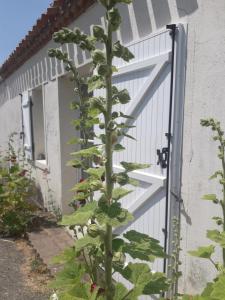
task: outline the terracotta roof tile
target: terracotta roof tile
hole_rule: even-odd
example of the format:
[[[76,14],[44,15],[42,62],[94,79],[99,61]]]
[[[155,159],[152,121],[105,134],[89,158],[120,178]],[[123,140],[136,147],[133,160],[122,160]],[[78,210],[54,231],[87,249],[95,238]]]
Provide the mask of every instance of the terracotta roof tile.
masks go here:
[[[93,4],[97,0],[54,0],[50,7],[47,9],[46,13],[42,14],[35,24],[32,29],[18,45],[8,58],[3,64],[0,69],[0,76],[4,79],[9,76],[31,57],[41,49],[52,37],[52,33],[57,30],[64,26],[66,26],[81,15],[85,10]]]

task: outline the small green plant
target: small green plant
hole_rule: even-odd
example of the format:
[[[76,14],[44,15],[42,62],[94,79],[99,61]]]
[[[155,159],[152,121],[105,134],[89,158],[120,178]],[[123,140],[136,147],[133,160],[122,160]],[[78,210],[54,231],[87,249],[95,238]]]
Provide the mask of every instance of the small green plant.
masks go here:
[[[31,196],[32,186],[32,182],[29,176],[30,172],[28,168],[25,168],[25,165],[21,163],[21,159],[20,155],[15,152],[13,145],[13,138],[16,134],[12,134],[9,139],[8,146],[8,150],[5,156],[0,156],[0,234],[8,236],[18,236],[24,234],[31,219],[34,208],[32,204],[28,202],[28,198]]]
[[[218,157],[221,162],[221,169],[215,172],[210,178],[210,180],[218,180],[218,182],[222,188],[222,192],[221,196],[214,194],[210,194],[204,195],[202,199],[205,201],[210,201],[221,208],[221,216],[215,216],[212,218],[216,223],[219,229],[207,230],[207,238],[211,240],[213,243],[207,246],[203,246],[193,251],[188,252],[193,256],[201,258],[206,259],[211,262],[217,271],[217,275],[213,282],[209,282],[204,290],[201,295],[193,296],[184,295],[183,300],[187,300],[191,299],[196,300],[225,300],[225,144],[224,131],[222,130],[219,122],[211,118],[212,119],[205,119],[201,120],[201,125],[205,127],[209,127],[213,132],[213,140],[218,142]],[[221,250],[222,258],[222,263],[213,260],[213,255],[217,247]]]
[[[48,178],[49,173],[48,169],[44,169],[43,172],[43,179],[45,180],[47,192],[47,210],[52,213],[56,220],[56,221],[60,221],[62,218],[62,213],[60,207],[57,205],[55,200],[54,197],[53,191],[50,186],[49,181],[50,181],[49,176]]]
[[[124,209],[121,204],[121,199],[133,191],[124,187],[129,184],[137,185],[129,176],[130,171],[147,168],[149,164],[142,164],[131,162],[120,162],[124,170],[116,174],[113,169],[113,153],[126,149],[119,143],[120,137],[135,139],[127,134],[127,130],[133,126],[127,125],[126,120],[133,118],[117,110],[118,105],[125,105],[131,100],[127,89],[119,90],[113,83],[112,77],[117,68],[112,64],[115,57],[119,58],[127,62],[134,58],[133,54],[118,41],[113,42],[113,33],[119,29],[122,20],[116,4],[129,4],[132,0],[98,0],[105,10],[106,28],[98,25],[93,26],[93,35],[89,36],[83,33],[78,29],[72,30],[64,28],[53,35],[54,41],[61,44],[74,43],[84,51],[90,52],[94,75],[86,79],[80,76],[79,72],[73,61],[69,59],[68,53],[57,49],[49,49],[49,55],[64,62],[67,71],[71,73],[76,86],[75,91],[79,100],[72,104],[73,108],[80,111],[80,118],[73,121],[74,127],[82,133],[72,142],[80,144],[80,150],[72,153],[73,159],[70,163],[73,167],[82,169],[88,175],[73,187],[75,193],[74,202],[75,212],[62,218],[61,225],[73,228],[77,238],[74,248],[67,249],[58,259],[65,262],[65,267],[58,275],[53,285],[58,291],[59,299],[80,299],[135,300],[141,295],[160,294],[168,289],[168,283],[165,274],[159,272],[153,273],[149,265],[157,258],[165,258],[166,256],[158,240],[133,230],[127,232],[120,237],[114,234],[112,230],[127,224],[132,221],[133,217],[128,210]],[[116,272],[132,284],[128,290],[123,284],[115,281],[112,275]],[[106,95],[97,97],[91,93],[99,89],[104,89]],[[99,126],[101,133],[97,134],[92,126]],[[140,262],[126,262],[128,256]],[[96,140],[96,144],[92,145],[88,142],[90,138]],[[97,47],[101,42],[103,51]]]
[[[172,252],[170,256],[170,263],[168,267],[168,269],[170,276],[169,283],[170,281],[170,287],[168,293],[169,299],[176,300],[178,300],[180,295],[179,295],[177,290],[178,286],[178,281],[181,276],[182,276],[182,272],[179,269],[180,264],[181,266],[181,262],[179,258],[181,249],[180,246],[181,237],[180,236],[180,220],[176,217],[174,217],[172,222],[173,230]]]
[[[30,268],[31,266],[31,271],[35,273],[44,274],[50,273],[49,272],[49,271],[47,267],[40,258],[37,254],[36,254],[32,261],[31,260]]]

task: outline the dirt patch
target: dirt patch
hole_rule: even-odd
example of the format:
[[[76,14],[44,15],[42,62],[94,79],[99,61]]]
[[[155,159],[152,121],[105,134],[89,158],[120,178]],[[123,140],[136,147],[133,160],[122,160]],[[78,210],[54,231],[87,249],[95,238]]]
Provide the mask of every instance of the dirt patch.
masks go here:
[[[48,290],[47,285],[49,281],[49,275],[43,271],[42,267],[38,264],[38,269],[33,267],[37,267],[37,263],[32,263],[35,255],[31,248],[26,241],[15,241],[11,239],[0,239],[0,254],[1,252],[0,261],[0,300],[48,300],[51,292]],[[40,269],[42,271],[39,273]]]
[[[49,283],[52,278],[45,264],[43,264],[43,263],[38,255],[34,249],[29,245],[28,241],[24,240],[25,239],[20,239],[15,242],[17,249],[22,253],[23,257],[24,257],[23,262],[20,267],[20,270],[23,276],[24,280],[26,286],[31,288],[34,292],[35,291],[43,293],[48,293],[50,292],[48,286]]]

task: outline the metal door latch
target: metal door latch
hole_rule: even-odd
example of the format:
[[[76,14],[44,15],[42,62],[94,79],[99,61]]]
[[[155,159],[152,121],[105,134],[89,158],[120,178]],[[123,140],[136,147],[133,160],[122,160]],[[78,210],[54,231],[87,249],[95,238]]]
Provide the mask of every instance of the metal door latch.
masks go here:
[[[159,150],[161,149],[157,149],[157,153],[158,159],[157,165],[160,165],[163,169],[167,168],[168,157],[169,153],[168,154],[168,149],[169,148],[166,147],[162,148],[162,151]]]

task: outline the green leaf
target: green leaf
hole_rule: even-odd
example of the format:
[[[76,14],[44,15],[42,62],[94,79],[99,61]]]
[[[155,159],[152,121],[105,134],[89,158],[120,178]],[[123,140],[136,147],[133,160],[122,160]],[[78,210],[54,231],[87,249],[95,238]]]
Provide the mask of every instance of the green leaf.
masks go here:
[[[100,64],[104,64],[106,61],[105,53],[101,50],[97,49],[96,50],[92,52],[92,58],[93,62],[95,65]]]
[[[203,258],[209,259],[214,252],[215,248],[213,245],[208,245],[210,246],[200,247],[196,250],[190,251],[188,253],[193,256]]]
[[[168,290],[169,286],[167,279],[164,273],[158,272],[154,273],[152,273],[150,281],[146,284],[143,290],[143,294],[146,295],[158,294],[164,292]]]
[[[117,123],[117,128],[123,129],[127,129],[134,128],[137,127],[132,125],[127,125],[127,124],[123,122],[121,123]]]
[[[124,104],[130,103],[129,102],[131,99],[129,93],[127,89],[122,89],[124,90],[118,91],[116,88],[115,92],[116,91],[113,96],[113,100],[117,102],[121,102],[119,103]]]
[[[87,234],[83,237],[84,238],[78,239],[75,243],[75,250],[78,252],[82,250],[87,248],[88,247],[93,247],[91,246],[99,247],[101,243],[101,240],[99,236],[95,237],[94,238]]]
[[[90,168],[84,172],[86,172],[86,173],[93,177],[101,180],[103,175],[104,175],[105,171],[105,168],[103,167],[99,167],[101,168]]]
[[[135,186],[135,187],[139,186],[139,181],[132,178],[129,178],[129,182],[127,182],[131,185]]]
[[[74,137],[67,142],[68,145],[72,145],[80,143],[80,138],[78,137]]]
[[[125,150],[126,148],[120,144],[115,144],[113,150],[118,152],[121,151]]]
[[[123,166],[126,171],[126,172],[130,172],[135,170],[148,168],[151,166],[148,164],[142,164],[127,162],[122,161],[120,164]]]
[[[70,293],[59,292],[58,295],[60,300],[85,300],[84,298],[80,298],[79,296],[79,298],[75,296],[70,294]]]
[[[85,273],[85,269],[84,266],[74,261],[72,261],[64,266],[64,269],[58,273],[57,272],[56,279],[49,285],[53,288],[56,288],[61,290],[65,293],[72,289],[78,282],[79,284],[81,283],[81,279]]]
[[[211,219],[215,220],[217,225],[222,225],[223,223],[223,219],[220,217],[214,217]]]
[[[65,226],[78,225],[82,226],[86,225],[89,220],[94,216],[96,208],[97,208],[97,202],[95,201],[88,203],[84,206],[79,208],[77,211],[70,215],[67,215],[63,216],[62,221],[58,224]]]
[[[133,220],[133,216],[128,212],[128,210],[121,208],[121,203],[117,202],[109,206],[107,204],[103,203],[99,204],[99,207],[96,212],[96,218],[100,225],[108,224],[115,228],[126,224]]]
[[[96,156],[100,157],[101,155],[101,151],[97,148],[99,147],[94,146],[86,149],[84,149],[80,150],[76,152],[71,153],[71,155],[76,156],[82,156],[87,158],[91,157]]]
[[[132,3],[133,0],[113,0],[114,3],[119,3],[128,4]]]
[[[78,183],[70,190],[73,191],[82,192],[87,193],[90,189],[90,185],[88,181],[89,180],[85,180],[83,181]]]
[[[116,8],[114,8],[110,10],[108,14],[109,16],[109,22],[110,20],[112,30],[115,31],[119,28],[120,25],[122,20],[118,9]]]
[[[135,285],[135,287],[139,287],[140,288],[140,292],[142,292],[143,288],[147,283],[151,273],[150,274],[150,269],[148,265],[144,263],[129,263],[122,271],[121,273],[125,279],[126,279]]]
[[[134,119],[134,117],[127,115],[122,112],[120,112],[120,117],[122,117],[126,119]]]
[[[207,194],[203,196],[202,199],[205,200],[216,201],[217,200],[217,196],[214,194]]]
[[[211,180],[217,178],[219,176],[223,178],[223,172],[221,171],[216,171],[209,179]]]
[[[100,3],[105,7],[109,9],[115,6],[116,4],[121,3],[125,4],[129,4],[133,1],[131,0],[109,0],[111,1],[105,0],[98,0],[99,2]]]
[[[143,263],[129,263],[128,266],[123,269],[119,270],[122,276],[133,284],[134,284],[134,291],[133,291],[136,296],[141,295],[146,295],[159,294],[167,290],[169,286],[168,285],[165,275],[162,273],[151,273],[151,271],[148,265]]]
[[[120,283],[117,283],[115,286],[115,292],[114,299],[119,299],[117,300],[125,299],[123,298],[127,295],[128,291],[124,285]],[[130,299],[132,298],[126,297],[127,300],[136,300],[137,298],[136,299],[134,298]]]
[[[213,285],[213,290],[210,296],[211,296],[211,299],[216,300],[225,300],[225,275],[223,274],[224,275],[220,275]]]
[[[213,288],[213,284],[214,283],[211,282],[207,283],[207,284],[201,295],[201,296],[206,297],[210,296],[212,292]]]
[[[94,25],[93,28],[93,33],[94,37],[98,40],[97,41],[103,42],[107,40],[107,36],[105,35],[104,28],[98,25]]]
[[[117,183],[121,185],[121,186],[125,185],[129,183],[129,177],[126,172],[121,172],[116,174],[116,179]]]
[[[123,239],[119,238],[114,238],[112,241],[112,248],[114,252],[118,252],[122,251],[124,244],[125,246],[125,241]]]
[[[117,57],[121,58],[125,61],[129,62],[130,60],[134,58],[134,56],[130,51],[129,49],[121,45],[120,41],[116,41],[118,42],[114,43],[113,48],[113,55]]]
[[[129,190],[128,190],[121,187],[117,187],[119,188],[114,188],[113,191],[112,195],[112,199],[117,201],[122,198],[126,196],[127,195],[133,191]]]
[[[164,258],[167,256],[164,252],[163,248],[159,243],[159,241],[145,234],[132,230],[127,232],[123,235],[126,239],[130,241],[130,244],[126,243],[123,248],[124,252],[129,254],[133,259],[137,258],[142,260],[149,261],[153,262],[154,261],[156,257]]]
[[[110,67],[105,63],[106,64],[103,64],[99,65],[98,69],[97,70],[99,75],[104,76],[104,77],[109,75],[112,71]]]
[[[105,88],[105,83],[103,78],[101,77],[103,76],[95,75],[93,76],[92,77],[88,79],[88,93],[90,93],[92,92],[96,89],[100,89]]]
[[[183,295],[182,298],[182,300],[213,300],[210,298],[206,298],[202,296],[198,295],[193,296],[191,295]]]
[[[207,233],[207,237],[211,240],[219,244],[220,244],[221,247],[225,248],[225,231],[221,232],[217,230],[208,230]]]
[[[90,98],[90,106],[92,109],[96,109],[101,112],[104,113],[105,113],[105,101],[103,97],[94,97]]]
[[[77,193],[73,198],[73,200],[84,200],[88,198],[91,194],[91,192],[87,193],[81,192],[77,192]]]
[[[66,165],[67,166],[71,166],[75,168],[79,168],[83,167],[83,165],[82,161],[77,159],[73,159],[73,160],[68,161]]]
[[[116,66],[112,66],[112,73],[117,73],[118,72],[118,68]]]
[[[121,135],[122,135],[128,138],[136,141],[136,140],[137,139],[132,136],[128,134],[123,131],[122,130]]]
[[[53,258],[52,261],[53,264],[63,264],[71,262],[76,258],[76,255],[74,247],[70,247],[70,248],[65,249],[63,252]]]

